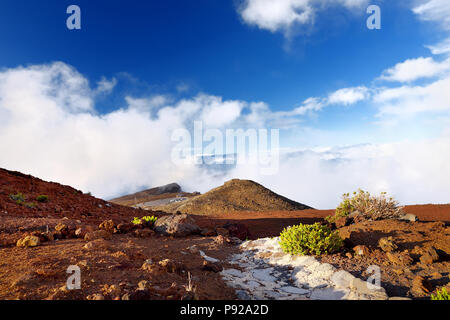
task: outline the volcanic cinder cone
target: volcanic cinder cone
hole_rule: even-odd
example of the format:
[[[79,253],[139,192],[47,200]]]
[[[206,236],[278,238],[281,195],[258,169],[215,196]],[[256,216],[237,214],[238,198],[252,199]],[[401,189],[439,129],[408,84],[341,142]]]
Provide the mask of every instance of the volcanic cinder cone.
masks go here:
[[[228,212],[251,211],[287,211],[311,209],[311,207],[296,202],[277,194],[257,183],[249,180],[241,180],[235,179],[225,183],[224,185],[211,190],[205,194],[194,197],[185,201],[179,202],[156,208],[165,212],[174,213],[178,212],[192,214],[208,215]]]

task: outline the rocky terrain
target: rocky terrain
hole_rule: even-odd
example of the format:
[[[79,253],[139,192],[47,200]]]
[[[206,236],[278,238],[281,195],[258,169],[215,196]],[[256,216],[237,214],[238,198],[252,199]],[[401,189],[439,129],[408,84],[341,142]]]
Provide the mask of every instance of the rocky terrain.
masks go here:
[[[327,263],[321,263],[311,256],[292,256],[283,252],[278,242],[279,238],[265,238],[257,240],[244,242],[240,247],[242,252],[232,256],[231,262],[243,270],[227,269],[221,272],[229,285],[237,289],[238,296],[245,299],[265,300],[269,299],[284,300],[363,300],[386,300],[388,297],[384,287],[368,286],[366,282],[352,275],[344,270],[339,270]]]
[[[404,297],[427,298],[436,287],[450,285],[450,227],[443,221],[432,222],[383,220],[362,222],[341,227],[338,231],[344,240],[346,248],[343,252],[332,255],[324,256],[319,260],[329,263],[338,268],[344,269],[355,275],[359,275],[366,280],[369,275],[366,271],[370,265],[380,266],[382,283],[385,288],[391,295]]]
[[[377,299],[398,298],[427,299],[435,289],[449,286],[450,256],[450,205],[432,205],[405,207],[404,212],[416,215],[403,220],[366,221],[347,217],[332,224],[344,240],[345,246],[340,252],[316,257],[292,257],[281,252],[277,237],[283,228],[300,223],[310,224],[316,222],[327,224],[323,218],[335,212],[299,208],[307,207],[278,196],[276,208],[281,205],[297,209],[293,212],[279,209],[256,211],[221,211],[217,208],[263,208],[275,195],[256,183],[235,180],[206,194],[195,206],[212,209],[208,214],[195,210],[197,214],[173,214],[123,206],[92,197],[71,187],[45,181],[20,173],[0,169],[0,299],[66,299],[117,300],[174,299]],[[381,272],[381,288],[367,291],[368,267],[378,265]],[[68,268],[79,267],[81,274],[81,286],[79,290],[67,290]],[[231,190],[238,184],[237,190],[245,196],[240,197]],[[156,223],[143,217],[157,216]],[[248,200],[250,195],[256,195],[255,203]],[[231,195],[236,195],[237,200],[230,201]],[[246,199],[251,203],[248,207],[244,206]]]
[[[175,203],[155,208],[159,210],[171,213],[181,212],[182,213],[204,215],[209,215],[234,212],[251,211],[258,211],[260,212],[281,210],[286,211],[311,209],[311,207],[291,200],[277,194],[255,182],[247,180],[234,179],[225,183],[224,185],[211,190],[205,194],[194,197],[185,201]]]
[[[131,206],[146,207],[146,203],[157,202],[158,200],[173,199],[181,198],[185,199],[196,195],[199,193],[190,193],[184,192],[180,186],[176,183],[172,183],[167,185],[157,187],[142,191],[132,194],[127,195],[117,198],[111,199],[109,202],[125,206]]]

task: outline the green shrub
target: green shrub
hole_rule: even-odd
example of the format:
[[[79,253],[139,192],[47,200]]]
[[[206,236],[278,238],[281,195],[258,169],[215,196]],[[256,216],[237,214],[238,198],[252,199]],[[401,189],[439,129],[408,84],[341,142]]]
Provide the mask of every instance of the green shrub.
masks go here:
[[[138,225],[144,224],[145,226],[149,226],[149,227],[153,226],[153,224],[157,221],[157,217],[153,216],[145,216],[141,218],[134,217],[133,221],[132,222],[133,224]]]
[[[327,226],[322,225],[318,223],[311,225],[306,225],[302,224],[284,229],[280,235],[280,245],[285,253],[288,253],[294,255],[298,254],[301,255],[317,255],[333,253],[340,250],[343,244],[343,240],[338,235],[337,231],[333,231]]]
[[[28,208],[30,209],[34,209],[36,207],[36,203],[34,202],[26,202],[28,203],[24,203],[23,205]]]
[[[22,193],[19,193],[15,194],[10,194],[10,199],[16,202],[16,204],[22,205],[24,203],[25,199],[24,195]]]
[[[442,288],[441,290],[437,290],[436,293],[431,295],[431,300],[450,300],[450,295],[447,291],[446,288]]]
[[[334,222],[339,218],[347,216],[354,212],[359,212],[364,218],[372,220],[377,220],[398,218],[403,215],[402,207],[399,207],[398,202],[391,197],[387,198],[385,192],[382,192],[378,197],[369,195],[371,194],[360,189],[356,192],[354,192],[351,198],[349,193],[343,195],[343,200],[336,209],[334,216],[328,217],[325,219],[330,222]]]
[[[47,195],[39,195],[36,199],[36,201],[43,203],[48,202],[49,198]]]
[[[152,225],[157,221],[157,217],[153,216],[145,216],[141,219],[144,220],[148,225]]]

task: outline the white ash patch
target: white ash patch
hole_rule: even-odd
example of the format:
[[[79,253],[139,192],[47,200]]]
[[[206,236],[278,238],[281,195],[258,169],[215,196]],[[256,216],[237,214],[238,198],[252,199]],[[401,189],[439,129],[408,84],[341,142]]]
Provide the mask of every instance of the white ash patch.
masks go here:
[[[346,271],[337,269],[328,263],[321,263],[315,258],[311,256],[292,256],[283,252],[279,244],[279,238],[265,238],[256,240],[243,242],[240,246],[241,253],[232,255],[228,261],[232,264],[237,265],[239,269],[225,269],[220,273],[229,286],[235,288],[239,299],[248,300],[268,300],[272,299],[281,300],[383,300],[388,298],[383,288],[375,288],[369,284],[355,277]]]

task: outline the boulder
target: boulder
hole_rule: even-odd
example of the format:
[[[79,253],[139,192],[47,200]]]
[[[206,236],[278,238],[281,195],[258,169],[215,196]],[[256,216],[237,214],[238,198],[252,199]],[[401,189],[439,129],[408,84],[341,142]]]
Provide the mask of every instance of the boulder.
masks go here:
[[[113,233],[115,228],[115,224],[114,224],[113,220],[106,220],[108,221],[103,221],[99,226],[99,230],[104,230],[110,233]]]
[[[355,247],[353,249],[354,253],[361,256],[368,256],[370,253],[370,251],[367,246],[361,245],[359,245]]]
[[[406,214],[398,218],[398,220],[405,221],[413,222],[417,222],[418,220],[417,216],[412,214]]]
[[[151,271],[149,272],[153,271],[154,268],[155,270],[155,266],[159,267],[159,265],[156,265],[158,264],[153,263],[152,259],[147,259],[143,264],[141,268],[143,269],[141,270],[147,271]]]
[[[241,241],[240,239],[235,237],[230,237],[219,235],[214,239],[214,243],[218,245],[226,245],[224,244],[231,245],[237,245],[242,243],[242,239]]]
[[[16,245],[18,246],[16,247],[34,247],[39,246],[41,242],[38,236],[26,236],[23,238],[18,240]]]
[[[181,274],[187,268],[181,263],[170,259],[166,259],[161,261],[157,264],[161,267],[168,273],[176,273]]]
[[[157,220],[154,225],[154,231],[161,234],[166,235],[178,237],[183,237],[191,235],[200,233],[201,229],[195,222],[193,218],[186,214],[182,214],[178,215],[171,215],[162,217]]]
[[[83,238],[85,237],[87,233],[97,231],[91,226],[84,226],[77,228],[75,231],[75,237],[79,238]]]
[[[68,234],[69,230],[69,228],[66,224],[60,223],[55,226],[55,231],[64,235],[64,236]]]
[[[435,248],[433,247],[429,247],[431,248],[426,249],[424,253],[422,254],[420,258],[420,262],[424,264],[431,264],[438,261],[439,260],[439,256]]]
[[[76,230],[75,228],[63,223],[59,223],[59,224],[55,226],[55,230],[54,237],[57,239],[62,239],[75,238],[76,236],[75,234]]]
[[[386,237],[388,238],[383,238],[379,239],[378,244],[379,247],[385,252],[392,252],[399,248],[398,247],[394,242],[392,237]]]
[[[41,243],[51,241],[55,240],[54,239],[53,234],[49,232],[45,232],[35,231],[31,233],[31,236],[35,236],[39,238]]]
[[[150,282],[146,280],[143,280],[138,283],[138,288],[141,289],[147,289],[151,288],[151,282]]]

